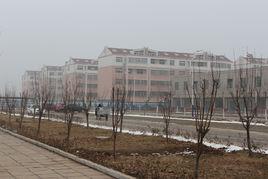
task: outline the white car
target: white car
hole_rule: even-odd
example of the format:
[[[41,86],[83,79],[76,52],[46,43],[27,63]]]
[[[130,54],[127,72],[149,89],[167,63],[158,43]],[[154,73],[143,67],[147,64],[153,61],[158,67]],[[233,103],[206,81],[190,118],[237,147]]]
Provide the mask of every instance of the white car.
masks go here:
[[[34,108],[31,106],[27,108],[27,114],[29,115],[33,115],[34,113]],[[35,114],[39,114],[39,108],[36,108],[35,110]]]

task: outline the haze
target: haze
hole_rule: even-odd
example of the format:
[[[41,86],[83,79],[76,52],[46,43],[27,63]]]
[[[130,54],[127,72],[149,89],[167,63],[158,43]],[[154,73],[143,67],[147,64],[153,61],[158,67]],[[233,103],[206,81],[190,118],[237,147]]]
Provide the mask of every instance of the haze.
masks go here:
[[[217,0],[205,0],[199,1],[193,0],[113,0],[5,0],[0,0],[0,62],[0,87],[2,88],[7,84],[15,86],[20,89],[21,76],[25,70],[39,70],[44,65],[62,65],[70,57],[97,58],[104,46],[132,48],[149,47],[153,49],[183,52],[192,52],[203,49],[218,54],[223,54],[232,59],[236,56],[245,54],[246,50],[259,56],[268,57],[267,45],[268,33],[268,2],[264,0]]]

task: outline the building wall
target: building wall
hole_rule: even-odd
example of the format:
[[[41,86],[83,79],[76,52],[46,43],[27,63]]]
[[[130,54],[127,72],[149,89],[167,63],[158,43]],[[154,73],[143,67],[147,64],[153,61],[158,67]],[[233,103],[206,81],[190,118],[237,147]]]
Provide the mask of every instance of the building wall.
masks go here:
[[[242,84],[240,77],[249,81],[247,83],[249,89],[258,89],[260,92],[261,104],[259,108],[262,109],[266,108],[266,99],[265,95],[268,91],[268,77],[267,79],[268,71],[268,66],[263,67],[253,68],[244,69],[246,68],[238,69],[234,69],[223,71],[217,71],[214,73],[219,73],[220,80],[219,81],[219,88],[217,93],[216,108],[220,109],[224,108],[228,111],[234,112],[235,108],[234,109],[233,99],[231,94],[235,94],[237,89],[239,89]],[[200,80],[206,79],[210,84],[211,80],[211,72],[194,72],[194,73],[190,70],[181,75],[175,75],[172,80],[173,88],[173,93],[174,105],[182,110],[184,108],[191,109],[191,101],[192,95],[193,83],[196,82],[200,83]],[[258,78],[262,79],[260,83],[256,82]],[[188,91],[185,86],[185,82],[188,86]]]
[[[34,89],[38,87],[36,86],[39,86],[39,82],[41,78],[41,71],[25,71],[25,72],[22,77],[22,92],[28,92],[29,97],[34,97]]]
[[[147,48],[139,49],[127,49],[105,48],[98,59],[99,65],[98,97],[102,100],[110,100],[110,95],[103,96],[103,94],[110,94],[112,86],[122,84],[123,79],[126,78],[126,87],[131,93],[132,99],[134,103],[143,103],[148,100],[153,103],[157,103],[172,89],[171,80],[174,75],[182,71],[186,71],[190,69],[197,69],[203,71],[208,71],[213,64],[214,68],[222,70],[227,69],[231,69],[232,62],[223,56],[216,56],[217,61],[212,61],[216,59],[207,53],[199,53],[195,54],[189,53],[164,52],[160,51],[151,50]]]

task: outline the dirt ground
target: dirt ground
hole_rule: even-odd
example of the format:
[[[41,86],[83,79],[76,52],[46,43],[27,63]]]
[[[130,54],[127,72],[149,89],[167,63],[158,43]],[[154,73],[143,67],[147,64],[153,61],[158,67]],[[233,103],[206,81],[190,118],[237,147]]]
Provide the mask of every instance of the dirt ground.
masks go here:
[[[65,123],[43,120],[41,124],[41,132],[38,138],[36,135],[37,120],[24,118],[22,130],[18,130],[18,123],[14,117],[11,120],[11,126],[10,126],[6,115],[0,114],[0,126],[8,128],[25,136],[32,138],[74,154],[81,157],[139,178],[193,178],[194,159],[195,144],[188,142],[182,142],[170,139],[167,145],[165,138],[153,136],[137,136],[126,134],[119,134],[117,141],[117,157],[115,161],[112,155],[113,149],[112,131],[108,130],[90,128],[74,125],[71,132],[71,139],[68,146],[66,142],[67,126]],[[268,155],[257,154],[252,157],[248,157],[246,151],[227,153],[221,150],[205,147],[205,154],[201,157],[200,174],[200,178],[268,178]]]

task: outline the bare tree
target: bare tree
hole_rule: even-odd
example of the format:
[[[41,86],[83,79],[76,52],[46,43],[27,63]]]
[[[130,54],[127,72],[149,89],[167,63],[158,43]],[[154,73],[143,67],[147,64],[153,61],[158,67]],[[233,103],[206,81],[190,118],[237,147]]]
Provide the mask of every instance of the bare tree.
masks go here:
[[[23,120],[27,106],[28,100],[29,99],[28,95],[28,91],[23,91],[20,95],[20,116],[19,127],[21,130]]]
[[[36,115],[36,109],[40,107],[38,107],[39,105],[39,101],[38,99],[40,87],[39,84],[40,80],[37,75],[38,74],[34,73],[34,77],[33,77],[34,79],[32,81],[32,90],[30,95],[31,95],[32,100],[33,104],[32,106],[34,110],[33,113],[33,119],[35,119]]]
[[[88,129],[89,125],[89,113],[91,109],[93,100],[94,100],[94,96],[91,92],[86,94],[85,95],[85,96],[83,100],[83,109],[86,116],[87,126]]]
[[[165,95],[163,99],[160,103],[160,109],[163,116],[163,121],[164,119],[165,126],[164,130],[166,138],[166,142],[168,143],[169,135],[169,129],[170,121],[172,113],[172,96],[170,91],[166,96]]]
[[[79,104],[77,104],[79,99],[81,96],[81,89],[79,85],[80,85],[80,81],[77,74],[76,73],[74,74],[69,75],[71,76],[66,76],[64,80],[63,91],[63,98],[62,100],[64,104],[64,108],[65,118],[67,125],[67,132],[66,141],[69,142],[73,120],[75,112],[75,107]]]
[[[187,84],[186,89],[190,99],[192,100],[193,112],[193,117],[195,120],[195,124],[197,135],[197,145],[196,156],[195,169],[194,174],[195,178],[198,178],[199,174],[199,164],[200,158],[203,152],[203,145],[204,139],[206,135],[209,131],[212,118],[214,115],[215,103],[219,86],[220,72],[213,69],[213,66],[211,66],[210,72],[206,73],[201,73],[199,69],[198,75],[200,80],[196,81],[192,81],[192,91],[191,93]],[[194,70],[192,73],[192,77],[193,79],[196,74]]]
[[[144,114],[145,116],[147,111],[148,112],[149,105],[150,99],[151,101],[151,97],[149,94],[144,100]]]
[[[52,109],[55,99],[55,94],[56,96],[55,91],[56,90],[52,90],[51,92],[51,96],[50,94],[49,98],[47,102],[47,105],[46,105],[45,109],[47,112],[48,121],[50,118],[50,113]]]
[[[118,129],[120,122],[123,119],[125,107],[126,94],[126,90],[125,87],[117,87],[113,86],[112,90],[111,99],[112,117],[113,138],[113,155],[115,160],[116,158],[116,141],[117,137]]]
[[[236,81],[240,83],[235,85],[235,89],[231,93],[232,98],[236,108],[237,113],[241,122],[243,126],[246,131],[246,136],[248,152],[249,156],[253,155],[252,154],[252,147],[250,135],[250,132],[252,124],[257,115],[257,111],[260,104],[261,85],[262,81],[262,67],[255,67],[247,68],[249,67],[243,68],[239,67],[241,68],[235,71],[239,73],[234,76],[238,79]]]
[[[41,122],[44,111],[46,107],[48,101],[51,97],[52,93],[51,87],[47,78],[43,77],[39,82],[38,84],[36,83],[35,95],[36,99],[35,99],[37,103],[37,107],[39,108],[38,118],[38,122],[37,135],[39,135],[41,126]]]
[[[13,88],[6,86],[5,89],[5,101],[6,105],[9,118],[9,125],[11,125],[11,116],[13,112],[15,109],[15,105],[16,101],[15,97],[16,93],[15,88]]]

